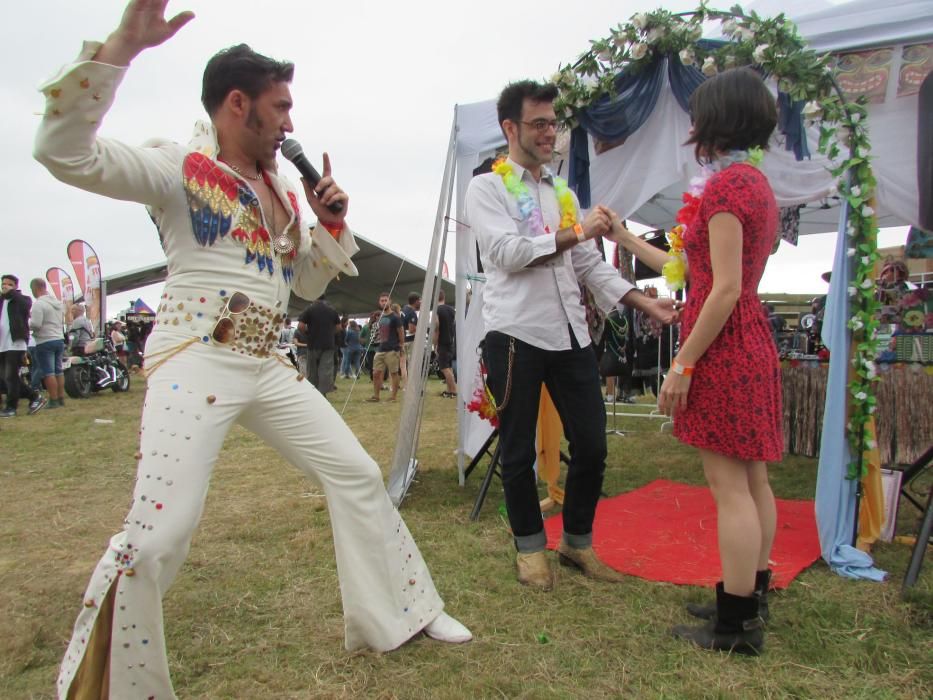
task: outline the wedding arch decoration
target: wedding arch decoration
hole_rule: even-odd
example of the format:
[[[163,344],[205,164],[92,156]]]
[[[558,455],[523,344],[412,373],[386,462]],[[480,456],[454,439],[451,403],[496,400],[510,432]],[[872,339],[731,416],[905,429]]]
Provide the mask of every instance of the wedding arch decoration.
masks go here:
[[[781,14],[769,19],[736,5],[727,10],[711,9],[704,1],[695,10],[676,14],[663,9],[635,14],[628,23],[615,26],[605,38],[591,40],[591,47],[572,64],[562,65],[551,79],[561,91],[553,106],[564,127],[579,131],[595,113],[621,99],[635,99],[651,87],[638,78],[653,70],[660,76],[666,62],[672,86],[682,107],[686,110],[691,91],[703,80],[733,67],[752,66],[774,81],[778,89],[779,126],[798,159],[808,156],[806,126],[819,128],[819,149],[833,164],[832,174],[846,211],[847,254],[852,260],[852,278],[848,284],[849,306],[848,327],[852,334],[852,370],[849,383],[847,435],[851,456],[847,478],[854,479],[864,475],[863,451],[877,446],[871,418],[877,405],[873,384],[878,380],[875,359],[879,304],[875,293],[874,266],[878,259],[877,244],[878,227],[873,206],[876,182],[872,171],[865,100],[848,101],[835,79],[832,55],[810,51],[792,23]],[[718,22],[723,39],[702,39],[705,24]]]

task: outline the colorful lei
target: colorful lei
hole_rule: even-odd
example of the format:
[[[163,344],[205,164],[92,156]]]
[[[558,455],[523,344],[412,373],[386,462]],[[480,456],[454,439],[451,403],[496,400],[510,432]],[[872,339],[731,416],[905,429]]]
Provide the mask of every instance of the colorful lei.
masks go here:
[[[669,289],[674,292],[683,289],[686,283],[686,256],[684,252],[684,240],[690,223],[694,220],[698,213],[704,190],[708,181],[712,175],[735,163],[746,162],[756,168],[761,164],[764,154],[760,146],[744,151],[733,151],[702,167],[701,176],[691,179],[690,189],[682,195],[683,206],[677,213],[675,218],[678,223],[666,235],[669,245],[668,260],[662,268],[662,274]]]
[[[523,221],[530,220],[529,224],[534,236],[543,235],[550,232],[544,224],[540,207],[531,194],[526,184],[516,175],[512,166],[505,158],[500,158],[492,165],[492,171],[500,176],[508,192],[517,200],[520,216]],[[560,229],[571,228],[577,221],[577,212],[573,196],[565,180],[553,175],[553,185],[561,213]]]
[[[486,384],[485,379],[487,373],[484,362],[480,360],[478,369],[479,375],[479,381],[475,387],[471,401],[466,404],[466,409],[471,412],[477,413],[479,417],[490,422],[493,427],[498,427],[499,423],[498,413],[495,399],[491,391]]]

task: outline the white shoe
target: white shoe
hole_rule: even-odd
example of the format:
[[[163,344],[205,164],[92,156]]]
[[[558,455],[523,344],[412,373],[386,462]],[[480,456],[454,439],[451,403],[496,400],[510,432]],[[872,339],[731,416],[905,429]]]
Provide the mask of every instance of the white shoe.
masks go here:
[[[468,642],[472,640],[472,634],[465,626],[446,613],[442,613],[430,623],[423,630],[425,634],[433,639],[443,642],[457,644]]]

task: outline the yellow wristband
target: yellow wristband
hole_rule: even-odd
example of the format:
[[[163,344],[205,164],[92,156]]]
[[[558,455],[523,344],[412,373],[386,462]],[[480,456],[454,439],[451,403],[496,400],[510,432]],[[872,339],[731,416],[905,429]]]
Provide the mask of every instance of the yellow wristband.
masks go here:
[[[685,366],[681,364],[675,359],[672,361],[671,370],[676,374],[690,377],[694,371],[694,366]]]
[[[575,223],[572,228],[572,229],[576,235],[578,241],[583,243],[586,239],[586,235],[580,223]]]

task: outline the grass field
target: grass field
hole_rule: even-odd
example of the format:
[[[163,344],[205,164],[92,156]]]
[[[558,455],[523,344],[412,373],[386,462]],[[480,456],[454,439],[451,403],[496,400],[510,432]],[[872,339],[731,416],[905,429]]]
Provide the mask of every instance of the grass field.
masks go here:
[[[903,545],[878,545],[876,563],[891,573],[889,584],[854,582],[837,577],[819,560],[785,591],[774,595],[765,655],[752,659],[699,651],[668,636],[669,626],[688,621],[683,604],[708,598],[710,591],[631,579],[619,586],[595,583],[562,569],[556,591],[546,595],[517,585],[510,536],[500,512],[501,487],[495,482],[478,523],[468,519],[483,469],[460,488],[456,478],[456,402],[437,397],[442,385],[430,381],[419,451],[421,469],[401,511],[423,552],[449,611],[473,629],[475,642],[451,647],[421,637],[388,654],[348,653],[342,648],[343,625],[326,503],[314,486],[248,433],[238,428],[230,434],[217,466],[205,513],[186,564],[165,600],[166,635],[176,692],[183,698],[872,698],[929,698],[933,687],[933,558],[928,558],[918,586],[906,602],[899,593],[910,549]],[[143,385],[137,378],[130,392],[68,402],[66,409],[0,421],[0,611],[0,699],[52,697],[57,669],[91,571],[113,533],[119,530],[131,497]],[[701,485],[702,475],[695,452],[656,432],[656,422],[631,420],[626,437],[610,436],[605,492],[614,496],[661,477]],[[357,386],[344,416],[366,448],[385,468],[393,455],[400,404],[365,404],[370,387]],[[772,470],[775,494],[783,498],[813,498],[816,461],[790,456]],[[917,512],[904,503],[899,532],[915,531]],[[352,384],[341,379],[333,403],[341,409]]]

